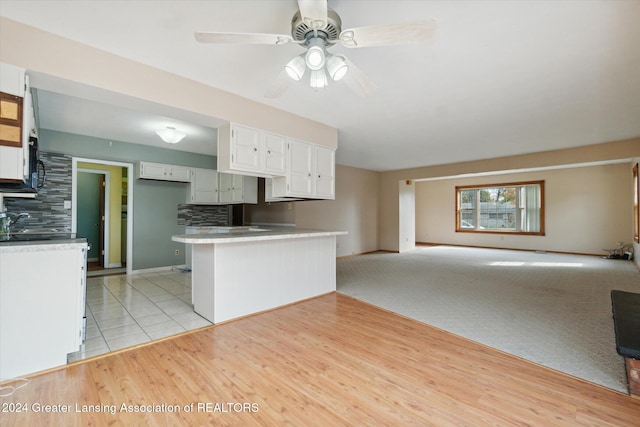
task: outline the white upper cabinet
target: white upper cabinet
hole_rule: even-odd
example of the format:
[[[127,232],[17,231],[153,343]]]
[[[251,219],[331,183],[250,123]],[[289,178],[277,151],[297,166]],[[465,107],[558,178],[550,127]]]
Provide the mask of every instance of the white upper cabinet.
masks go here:
[[[22,68],[9,64],[0,62],[0,92],[2,92],[16,96],[24,97],[25,91],[25,82],[26,70]]]
[[[279,135],[267,132],[263,132],[263,137],[262,139],[263,143],[264,159],[263,170],[268,173],[277,176],[286,174],[286,150],[287,138]]]
[[[288,180],[287,190],[288,194],[280,194],[279,190],[275,196],[280,196],[295,195],[305,197],[311,197],[313,194],[314,173],[313,169],[314,159],[314,146],[305,142],[294,140],[289,141],[289,172],[287,176]]]
[[[234,125],[231,129],[231,161],[232,169],[243,171],[256,172],[260,172],[262,151],[262,133],[258,130],[242,126]]]
[[[272,178],[273,192],[272,198],[290,198],[335,199],[335,150],[330,148],[290,138],[273,133],[233,123],[228,123],[218,128],[218,171],[224,172]]]
[[[29,138],[31,134],[36,134],[33,104],[27,76],[24,69],[5,63],[0,63],[0,162],[0,179],[12,182],[24,181],[29,173]]]
[[[233,123],[229,123],[218,128],[218,170],[222,172],[241,173],[247,175],[266,177],[277,176],[284,176],[286,172],[286,157],[285,153],[286,137],[269,132]]]
[[[24,155],[22,149],[14,147],[0,146],[0,179],[10,181],[24,181],[23,167],[24,165]]]
[[[257,204],[257,178],[253,177],[234,174],[220,173],[218,174],[219,184],[219,198],[220,204],[233,204],[244,203]]]
[[[288,171],[286,177],[274,177],[272,181],[273,188],[272,193],[273,197],[293,197],[319,199],[335,199],[335,150],[302,141],[289,139],[288,144]]]
[[[184,182],[191,182],[191,168],[182,166],[171,165],[146,162],[140,162],[138,178],[144,179]]]
[[[335,150],[319,146],[315,146],[315,167],[314,171],[315,189],[315,196],[324,199],[335,199]]]
[[[218,204],[219,200],[219,194],[218,173],[214,170],[207,169],[193,168],[191,172],[191,183],[187,203],[192,204]]]

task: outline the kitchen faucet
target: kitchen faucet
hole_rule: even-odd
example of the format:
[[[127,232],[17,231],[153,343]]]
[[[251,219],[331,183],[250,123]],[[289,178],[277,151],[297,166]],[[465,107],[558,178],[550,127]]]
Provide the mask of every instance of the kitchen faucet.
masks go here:
[[[15,225],[20,219],[25,218],[31,218],[31,216],[29,213],[23,212],[24,213],[20,213],[12,218],[10,216],[9,221],[9,223],[8,228],[9,226],[9,231],[12,231]]]

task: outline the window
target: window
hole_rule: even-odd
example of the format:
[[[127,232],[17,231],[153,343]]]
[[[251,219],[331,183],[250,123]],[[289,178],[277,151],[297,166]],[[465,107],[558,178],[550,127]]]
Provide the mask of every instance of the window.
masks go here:
[[[507,233],[537,235],[544,235],[544,181],[497,184],[485,186],[456,186],[456,232],[465,232]]]

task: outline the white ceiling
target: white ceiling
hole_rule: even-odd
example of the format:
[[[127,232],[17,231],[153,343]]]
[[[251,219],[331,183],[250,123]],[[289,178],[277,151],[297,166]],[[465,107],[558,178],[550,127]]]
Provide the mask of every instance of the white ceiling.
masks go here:
[[[193,31],[215,31],[289,34],[291,17],[297,9],[296,0],[266,1],[22,1],[0,0],[0,15],[273,106],[338,128],[339,134],[338,163],[375,170],[389,170],[464,161],[587,145],[640,136],[640,1],[365,1],[329,0],[329,6],[340,14],[344,28],[431,19],[439,22],[436,38],[427,44],[353,49],[333,45],[331,53],[343,53],[377,84],[377,91],[366,99],[356,96],[342,83],[333,83],[322,93],[294,83],[281,98],[269,99],[263,96],[289,59],[303,51],[297,45],[271,46],[208,45],[195,43]],[[154,136],[149,137],[150,122],[173,121],[204,133],[201,142],[190,136],[176,148],[214,154],[211,128],[217,123],[171,111],[144,111],[133,115],[127,105],[108,107],[84,101],[45,92],[39,96],[42,127],[67,127],[59,130],[133,142],[158,143]],[[105,113],[114,119],[105,122]]]

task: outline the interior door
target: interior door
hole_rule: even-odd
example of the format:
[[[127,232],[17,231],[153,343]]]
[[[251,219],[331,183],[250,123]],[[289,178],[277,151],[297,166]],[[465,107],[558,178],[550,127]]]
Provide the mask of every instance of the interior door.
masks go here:
[[[101,213],[99,207],[100,204],[99,199],[100,175],[94,173],[82,172],[79,171],[77,175],[77,233],[86,238],[91,248],[88,254],[89,261],[96,262],[99,260],[100,246],[99,226]]]
[[[99,221],[97,225],[99,229],[98,233],[99,235],[99,265],[104,268],[105,266],[105,220],[106,216],[105,209],[105,187],[106,189],[105,175],[101,174],[99,176],[99,187],[98,191],[99,195]]]

